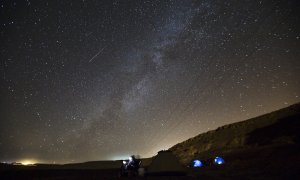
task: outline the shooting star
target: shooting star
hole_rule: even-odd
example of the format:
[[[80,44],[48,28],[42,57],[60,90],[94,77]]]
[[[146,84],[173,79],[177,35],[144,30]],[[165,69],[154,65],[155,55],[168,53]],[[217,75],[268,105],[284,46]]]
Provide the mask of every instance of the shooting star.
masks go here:
[[[85,36],[88,37],[94,32],[88,32],[90,33],[85,33]]]
[[[98,51],[99,52],[95,54],[89,61],[89,63],[93,61],[105,48],[102,48],[102,49]]]

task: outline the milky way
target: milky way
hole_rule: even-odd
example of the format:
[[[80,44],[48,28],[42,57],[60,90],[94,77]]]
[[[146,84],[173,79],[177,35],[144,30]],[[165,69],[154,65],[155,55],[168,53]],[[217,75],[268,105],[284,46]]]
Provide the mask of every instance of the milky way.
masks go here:
[[[1,54],[0,137],[0,161],[19,161],[23,159],[32,159],[37,162],[62,163],[123,158],[135,153],[147,158],[162,149],[167,149],[173,145],[196,135],[216,128],[223,125],[251,118],[299,102],[300,90],[299,78],[300,74],[300,6],[297,0],[282,1],[278,0],[254,1],[248,0],[234,1],[208,0],[198,1],[194,0],[112,1],[28,1],[0,1],[1,20],[0,29]]]

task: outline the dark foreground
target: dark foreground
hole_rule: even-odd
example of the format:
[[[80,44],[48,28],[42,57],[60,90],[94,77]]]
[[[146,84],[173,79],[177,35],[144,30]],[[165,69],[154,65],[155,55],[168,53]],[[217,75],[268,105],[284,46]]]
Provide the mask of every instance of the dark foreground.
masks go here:
[[[1,179],[95,179],[106,178],[110,179],[111,178],[117,178],[117,171],[115,170],[97,170],[93,169],[89,170],[88,169],[82,170],[75,170],[55,169],[51,169],[53,170],[47,169],[39,169],[41,170],[35,169],[20,169],[18,170],[12,170],[6,171],[1,173]]]
[[[26,169],[28,170],[22,169],[24,170],[12,170],[6,171],[1,173],[0,179],[42,179],[46,180],[57,179],[73,179],[71,180],[88,179],[92,180],[95,179],[123,179],[118,176],[120,170],[116,169],[104,170],[94,170],[96,169],[90,170],[87,169],[83,170],[61,170],[63,169],[55,170],[32,170]],[[157,177],[136,177],[132,179],[194,179],[193,177],[187,176],[161,176]]]
[[[195,169],[196,168],[187,168],[187,176],[169,176],[147,177],[141,177],[138,179],[300,179],[300,147],[297,145],[289,145],[285,146],[257,148],[253,148],[246,151],[243,150],[226,157],[226,163],[222,165],[212,165]],[[2,165],[1,164],[0,179],[76,179],[119,179],[119,169],[63,169],[59,169],[59,167],[37,167],[39,166],[31,167],[22,166]]]

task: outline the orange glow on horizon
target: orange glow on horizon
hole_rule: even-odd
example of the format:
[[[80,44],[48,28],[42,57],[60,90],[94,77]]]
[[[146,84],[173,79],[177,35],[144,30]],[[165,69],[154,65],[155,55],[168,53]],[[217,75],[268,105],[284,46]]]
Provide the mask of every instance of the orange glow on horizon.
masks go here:
[[[31,165],[35,165],[33,164],[38,163],[34,160],[30,160],[26,159],[27,160],[21,160],[20,162],[21,164],[26,166]]]

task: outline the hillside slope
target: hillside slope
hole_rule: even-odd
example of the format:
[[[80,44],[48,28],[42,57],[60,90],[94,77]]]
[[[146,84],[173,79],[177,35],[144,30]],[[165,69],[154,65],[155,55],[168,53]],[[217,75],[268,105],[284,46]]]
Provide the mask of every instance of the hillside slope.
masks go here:
[[[300,104],[296,104],[289,107],[264,115],[248,120],[223,126],[215,130],[209,131],[189,139],[170,148],[173,152],[183,163],[187,163],[195,157],[199,157],[206,158],[212,156],[212,154],[224,154],[242,148],[248,148],[271,145],[290,144],[299,143],[299,139],[300,121],[299,117],[300,113]]]
[[[206,170],[196,172],[204,177],[213,178],[220,178],[220,174],[223,173],[222,177],[235,178],[241,177],[242,174],[265,177],[263,174],[267,174],[271,178],[277,177],[282,178],[289,178],[300,175],[297,173],[300,169],[300,103],[277,111],[248,120],[223,126],[215,130],[210,131],[189,139],[170,148],[170,149],[180,160],[183,164],[189,164],[194,159],[200,159],[209,164]],[[225,158],[226,164],[220,172],[215,171],[216,166],[211,165],[212,159],[217,156],[221,156]],[[213,175],[218,172],[217,176]]]

